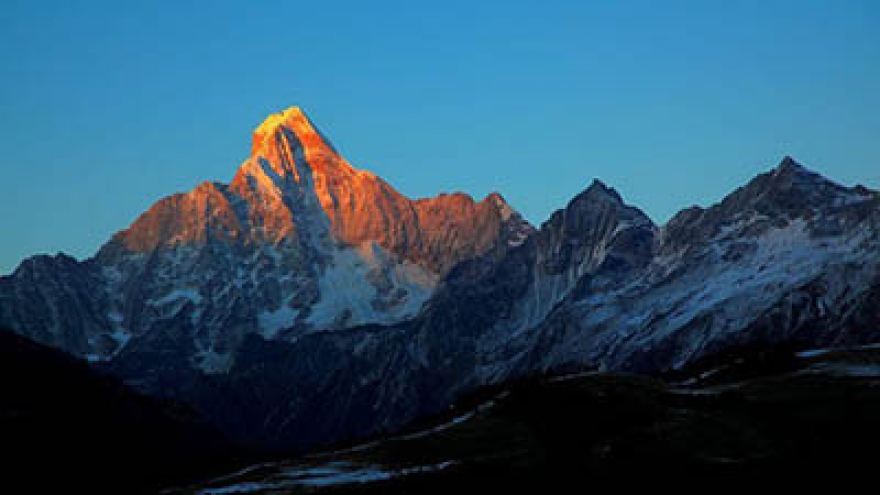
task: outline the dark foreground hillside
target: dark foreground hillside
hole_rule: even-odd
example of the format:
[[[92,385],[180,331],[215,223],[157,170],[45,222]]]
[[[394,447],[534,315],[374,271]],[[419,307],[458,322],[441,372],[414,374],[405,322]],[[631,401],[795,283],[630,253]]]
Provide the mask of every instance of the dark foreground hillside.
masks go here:
[[[488,391],[458,411],[458,418],[427,430],[342,451],[256,467],[181,493],[346,493],[371,494],[406,493],[545,493],[550,486],[574,483],[580,487],[654,483],[673,484],[690,489],[757,483],[770,479],[793,486],[828,479],[841,483],[871,476],[880,455],[880,350],[871,347],[832,352],[731,354],[688,376],[669,377],[668,381],[636,376],[591,373],[523,382],[502,390]]]
[[[11,493],[151,493],[159,487],[182,483],[208,475],[230,465],[232,449],[215,431],[186,408],[142,396],[130,390],[115,379],[95,372],[85,363],[4,330],[0,330],[0,448],[3,458],[1,491]]]

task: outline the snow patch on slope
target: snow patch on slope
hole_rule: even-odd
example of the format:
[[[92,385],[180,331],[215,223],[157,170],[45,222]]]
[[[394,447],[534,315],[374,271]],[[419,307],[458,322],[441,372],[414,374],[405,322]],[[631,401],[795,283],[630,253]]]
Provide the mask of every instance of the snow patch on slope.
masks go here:
[[[258,322],[261,335],[267,339],[272,339],[276,337],[278,332],[293,325],[299,313],[300,312],[285,305],[273,311],[267,310],[258,314]]]
[[[626,368],[632,364],[627,359],[641,349],[654,348],[662,342],[675,342],[676,366],[680,366],[697,356],[712,342],[741,331],[791,292],[820,279],[824,292],[819,301],[820,307],[840,307],[845,299],[856,295],[847,289],[851,284],[864,285],[866,281],[853,278],[869,277],[877,263],[865,249],[865,234],[857,230],[847,237],[824,238],[811,231],[811,224],[803,219],[796,219],[781,227],[771,228],[752,236],[746,234],[757,219],[752,218],[730,226],[700,250],[681,255],[656,258],[645,276],[613,291],[590,295],[573,304],[581,331],[571,335],[566,345],[555,348],[552,361],[562,363],[579,354],[594,356],[602,368]],[[845,268],[848,264],[860,267],[855,273]],[[658,285],[642,284],[644,280],[661,281]],[[675,278],[662,282],[672,272],[678,273]]]
[[[151,302],[153,305],[161,306],[184,299],[191,301],[198,306],[203,299],[196,289],[186,288],[184,289],[177,289],[173,290],[164,296]]]
[[[437,276],[425,268],[407,261],[401,262],[375,243],[369,242],[353,248],[344,248],[332,251],[332,260],[324,269],[319,278],[320,301],[313,307],[307,322],[317,327],[328,328],[336,326],[351,326],[370,323],[388,324],[414,316],[430,296],[437,283]]]
[[[444,470],[455,465],[456,461],[444,461],[436,464],[416,465],[393,469],[378,465],[362,464],[344,461],[337,461],[324,464],[299,466],[282,470],[272,474],[262,481],[246,481],[204,489],[196,492],[200,495],[221,495],[251,493],[278,490],[287,490],[299,487],[317,488],[372,483],[418,474],[432,473]]]

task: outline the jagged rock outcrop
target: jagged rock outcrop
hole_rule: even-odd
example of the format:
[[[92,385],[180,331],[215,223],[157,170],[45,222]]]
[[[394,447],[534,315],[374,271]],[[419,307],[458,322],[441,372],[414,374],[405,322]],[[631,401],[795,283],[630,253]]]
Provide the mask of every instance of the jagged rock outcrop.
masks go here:
[[[725,348],[757,342],[801,341],[804,345],[830,345],[835,343],[870,341],[880,338],[877,330],[863,324],[859,332],[842,324],[856,311],[871,315],[869,293],[880,279],[880,195],[863,187],[845,188],[786,158],[775,170],[759,176],[711,208],[684,210],[658,231],[652,259],[642,270],[612,285],[603,285],[595,275],[583,279],[568,301],[514,347],[528,349],[527,368],[547,368],[572,363],[588,363],[602,368],[649,372],[675,368]]]

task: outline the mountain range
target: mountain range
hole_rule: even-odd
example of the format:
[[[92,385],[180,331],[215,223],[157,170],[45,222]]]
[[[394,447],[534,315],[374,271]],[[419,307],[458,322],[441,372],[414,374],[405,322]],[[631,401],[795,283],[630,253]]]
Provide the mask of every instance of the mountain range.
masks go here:
[[[674,372],[718,355],[753,346],[839,347],[880,341],[880,193],[861,186],[844,187],[787,158],[709,208],[690,207],[660,226],[598,179],[536,229],[495,193],[478,202],[461,193],[411,201],[376,175],[353,168],[299,108],[292,108],[269,117],[254,131],[252,152],[229,184],[204,183],[189,192],[164,198],[82,263],[64,255],[27,258],[10,276],[0,278],[0,322],[26,337],[86,359],[143,393],[186,403],[237,442],[271,450],[298,451],[395,431],[419,418],[436,414],[474,390],[537,375],[595,370],[652,374]]]
[[[205,372],[222,372],[230,367],[233,354],[244,337],[254,332],[266,338],[288,341],[312,332],[347,328],[368,323],[392,324],[414,316],[432,293],[440,278],[461,260],[491,252],[498,256],[527,237],[533,229],[497,193],[477,202],[465,194],[441,195],[435,198],[409,200],[376,175],[355,169],[343,159],[297,107],[270,116],[254,131],[251,157],[243,163],[229,184],[204,182],[188,193],[171,195],[157,202],[127,229],[113,236],[94,257],[80,263],[64,255],[28,258],[11,276],[0,281],[0,320],[27,336],[96,362],[144,346],[153,346],[158,333],[171,333],[192,364]]]

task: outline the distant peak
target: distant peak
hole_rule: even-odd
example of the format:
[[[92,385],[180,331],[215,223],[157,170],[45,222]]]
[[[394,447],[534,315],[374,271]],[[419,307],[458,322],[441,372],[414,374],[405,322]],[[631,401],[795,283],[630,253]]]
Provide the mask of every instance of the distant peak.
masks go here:
[[[571,210],[586,211],[600,205],[610,206],[614,209],[619,210],[625,209],[627,206],[618,192],[598,179],[594,179],[588,187],[570,201],[566,207],[566,210]]]
[[[748,184],[729,195],[722,201],[721,206],[726,215],[737,215],[754,210],[765,216],[778,215],[790,218],[801,217],[817,210],[848,204],[853,201],[858,201],[862,196],[857,190],[843,186],[805,167],[789,156],[785,156],[776,168],[755,177]]]
[[[282,111],[270,114],[254,131],[256,133],[266,133],[274,131],[278,127],[283,125],[289,127],[291,127],[303,121],[308,122],[308,118],[303,110],[297,106],[292,106]]]
[[[330,144],[320,133],[303,110],[297,106],[292,106],[284,110],[270,115],[253,131],[252,155],[259,154],[265,142],[270,141],[280,128],[286,129],[294,134],[303,146],[325,145],[332,148]]]
[[[504,221],[507,221],[514,213],[513,209],[511,208],[509,204],[501,194],[497,192],[492,192],[482,201],[488,201],[496,208]]]
[[[801,165],[789,155],[785,155],[780,163],[779,168],[792,167],[801,167]]]
[[[607,190],[610,189],[606,184],[599,179],[598,178],[594,178],[591,183],[589,187],[590,188],[595,188]]]
[[[806,168],[790,156],[785,156],[775,170],[776,175],[795,174],[815,174]]]
[[[786,156],[774,170],[769,174],[771,178],[771,183],[775,189],[787,189],[801,190],[819,187],[820,185],[829,187],[833,186],[832,189],[843,189],[843,188],[821,174],[806,167],[789,156]]]
[[[489,201],[493,204],[500,207],[508,204],[505,198],[498,192],[493,192],[486,196],[485,201]]]
[[[617,203],[623,203],[622,198],[616,190],[608,186],[596,177],[592,182],[588,188],[581,194],[585,197],[609,199]]]

